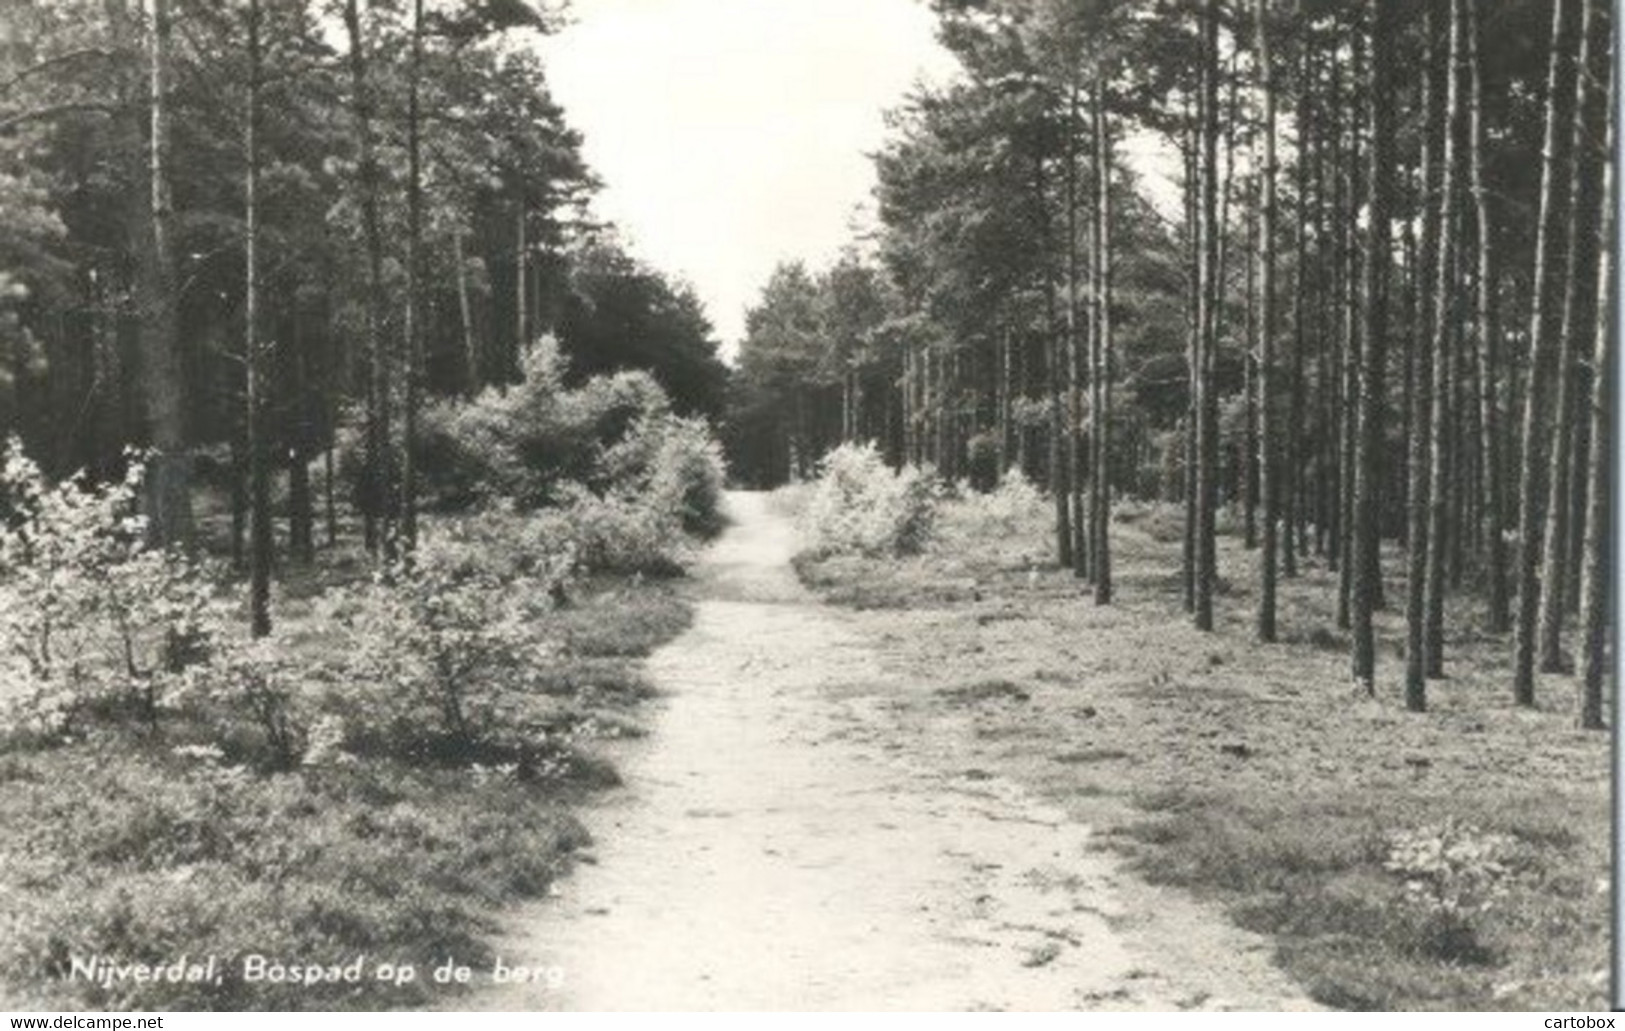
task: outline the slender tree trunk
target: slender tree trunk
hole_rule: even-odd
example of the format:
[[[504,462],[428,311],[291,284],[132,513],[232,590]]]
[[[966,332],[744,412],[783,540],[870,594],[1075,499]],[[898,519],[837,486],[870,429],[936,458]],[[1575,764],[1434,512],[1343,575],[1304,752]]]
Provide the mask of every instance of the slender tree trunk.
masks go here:
[[[1538,619],[1540,671],[1562,672],[1562,636],[1566,595],[1567,515],[1570,490],[1570,433],[1577,399],[1574,366],[1582,316],[1579,286],[1584,225],[1592,206],[1586,203],[1587,132],[1591,110],[1589,91],[1593,29],[1600,0],[1580,0],[1581,16],[1569,167],[1565,274],[1556,367],[1556,401],[1552,418],[1554,428],[1542,551]]]
[[[1011,329],[1008,324],[999,326],[999,483],[1003,483],[1016,451],[1016,443],[1011,435],[1011,395],[1016,383],[1016,372],[1011,360]]]
[[[1401,405],[1402,441],[1407,450],[1407,459],[1401,471],[1401,481],[1396,490],[1400,503],[1398,535],[1408,555],[1411,546],[1409,528],[1410,494],[1408,451],[1413,434],[1413,420],[1416,402],[1416,370],[1417,356],[1422,346],[1420,339],[1421,327],[1426,318],[1419,308],[1419,286],[1418,255],[1414,220],[1406,219],[1403,226],[1402,248],[1405,266],[1405,349],[1402,355],[1403,375]]]
[[[1347,216],[1347,163],[1349,158],[1344,129],[1344,97],[1340,59],[1332,61],[1329,101],[1332,123],[1329,128],[1331,199],[1329,214],[1332,243],[1325,265],[1329,268],[1329,290],[1326,298],[1324,336],[1329,353],[1325,392],[1329,403],[1323,405],[1327,473],[1325,487],[1326,555],[1329,569],[1339,573],[1338,626],[1347,627],[1346,595],[1343,590],[1344,536],[1346,530],[1343,520],[1343,412],[1353,402],[1348,394],[1349,384],[1344,374],[1344,353],[1347,343],[1342,324],[1351,220]]]
[[[1259,378],[1258,423],[1257,434],[1260,450],[1258,456],[1259,494],[1264,512],[1260,570],[1260,587],[1256,631],[1259,640],[1268,644],[1276,641],[1276,591],[1279,525],[1275,420],[1275,371],[1274,338],[1276,331],[1276,270],[1275,266],[1277,157],[1276,152],[1276,102],[1273,77],[1269,0],[1256,0],[1257,53],[1263,124],[1262,200],[1258,228],[1259,306],[1257,348]]]
[[[1258,495],[1260,488],[1259,451],[1259,394],[1258,315],[1259,223],[1260,187],[1256,173],[1249,177],[1245,189],[1247,204],[1244,216],[1247,236],[1243,258],[1243,323],[1241,336],[1243,364],[1243,426],[1237,479],[1240,494],[1244,551],[1256,550],[1258,543]],[[1256,138],[1248,162],[1255,169],[1259,166]]]
[[[1320,266],[1322,281],[1317,315],[1319,327],[1318,381],[1320,398],[1317,419],[1320,466],[1317,493],[1319,511],[1316,546],[1330,571],[1339,572],[1341,538],[1339,488],[1339,429],[1344,398],[1340,372],[1342,339],[1338,327],[1345,264],[1342,255],[1347,245],[1347,222],[1344,218],[1344,194],[1341,75],[1339,61],[1330,61],[1329,83],[1325,102],[1327,123],[1317,175],[1321,180],[1320,240],[1325,241]]]
[[[1217,222],[1218,64],[1219,0],[1204,0],[1202,29],[1203,45],[1202,68],[1201,190],[1199,220],[1201,244],[1199,286],[1197,389],[1197,430],[1198,448],[1196,472],[1198,521],[1196,545],[1196,594],[1195,627],[1208,632],[1214,627],[1213,600],[1217,577],[1216,524],[1218,444],[1217,394],[1214,380],[1218,297],[1219,227]]]
[[[938,361],[937,422],[937,443],[938,465],[950,483],[960,478],[958,438],[957,395],[959,387],[958,368],[960,353],[957,346]]]
[[[289,492],[289,554],[292,561],[306,566],[314,561],[314,510],[309,468],[312,438],[311,415],[311,394],[307,369],[307,345],[301,330],[302,324],[296,300],[292,323],[293,385],[286,436],[289,442],[286,448]]]
[[[1084,458],[1081,427],[1082,416],[1080,354],[1078,317],[1080,262],[1078,250],[1078,160],[1079,108],[1077,83],[1071,83],[1068,92],[1065,192],[1066,218],[1065,358],[1067,364],[1065,460],[1069,469],[1072,552],[1072,570],[1078,578],[1092,575],[1089,543],[1086,537],[1087,520],[1084,509]]]
[[[170,179],[170,115],[169,90],[172,18],[170,0],[152,0],[152,26],[150,34],[150,126],[148,156],[150,216],[146,226],[146,252],[136,269],[136,288],[140,313],[140,342],[144,393],[152,453],[148,466],[145,491],[148,539],[157,544],[189,551],[194,537],[190,492],[191,458],[187,447],[183,372],[177,328],[178,291],[173,257],[174,217]]]
[[[1422,237],[1417,274],[1417,306],[1420,318],[1411,329],[1408,453],[1407,517],[1406,700],[1413,712],[1425,709],[1427,597],[1426,592],[1430,532],[1429,505],[1432,405],[1432,332],[1437,322],[1433,302],[1435,294],[1430,282],[1438,267],[1439,241],[1435,180],[1434,142],[1440,110],[1433,101],[1437,92],[1435,69],[1436,61],[1435,4],[1430,0],[1423,8],[1424,42],[1421,112],[1423,123],[1421,158],[1421,201]]]
[[[369,553],[377,553],[381,546],[386,558],[393,557],[393,533],[388,520],[390,484],[390,358],[384,338],[383,245],[379,206],[378,167],[374,150],[372,98],[358,0],[345,0],[344,17],[349,43],[349,67],[352,89],[352,112],[358,144],[358,180],[367,266],[367,353],[370,374],[367,395],[366,436],[362,499],[365,544]]]
[[[1567,461],[1569,492],[1564,502],[1566,547],[1563,560],[1565,570],[1562,603],[1565,613],[1575,614],[1579,612],[1588,503],[1590,424],[1588,419],[1578,416],[1570,419]],[[1590,339],[1594,325],[1594,313],[1588,309],[1581,324],[1581,336],[1574,341],[1575,360],[1571,368],[1571,410],[1582,411],[1592,390],[1589,354],[1594,341]],[[1586,204],[1594,211],[1596,204],[1595,193],[1600,184],[1600,170],[1588,176]],[[1587,289],[1585,304],[1595,303],[1594,290]],[[1588,245],[1588,261],[1594,263],[1597,259],[1594,249]],[[1576,270],[1575,275],[1586,275],[1588,269]],[[1585,226],[1580,231],[1589,234]]]
[[[1444,116],[1444,93],[1439,76],[1438,0],[1427,0],[1421,5],[1424,41],[1421,74],[1421,101],[1418,114],[1421,121],[1419,219],[1421,226],[1421,247],[1414,275],[1418,316],[1408,335],[1411,349],[1408,374],[1410,435],[1421,435],[1421,480],[1425,492],[1431,452],[1431,387],[1416,380],[1418,371],[1425,369],[1431,379],[1435,307],[1434,303],[1440,244],[1439,192],[1441,135]],[[1425,585],[1426,519],[1426,495],[1412,502],[1413,485],[1407,484],[1407,505],[1419,505],[1424,511],[1422,527],[1423,566],[1419,586]],[[1410,549],[1413,535],[1407,527],[1406,544]],[[1418,420],[1418,412],[1428,416]]]
[[[917,464],[914,448],[913,425],[913,348],[905,345],[902,356],[902,368],[899,381],[900,393],[902,449],[902,461],[911,464]]]
[[[1311,51],[1303,0],[1295,0],[1295,18],[1305,34],[1301,44],[1298,90],[1296,102],[1297,161],[1296,165],[1295,248],[1293,304],[1293,349],[1289,384],[1288,431],[1280,442],[1281,482],[1278,488],[1283,494],[1285,525],[1281,542],[1280,573],[1285,579],[1298,576],[1298,540],[1302,531],[1303,505],[1304,385],[1304,354],[1307,343],[1306,324],[1309,285],[1307,281],[1310,167],[1309,142]]]
[[[1467,254],[1466,211],[1461,202],[1461,188],[1458,184],[1458,213],[1456,219],[1456,245],[1451,252],[1451,326],[1449,333],[1449,409],[1451,416],[1449,451],[1451,462],[1445,476],[1449,497],[1449,588],[1459,591],[1467,566],[1467,548],[1476,544],[1472,538],[1472,494],[1477,467],[1477,442],[1479,438],[1475,424],[1478,408],[1468,401],[1477,396],[1472,359],[1467,352]]]
[[[1580,724],[1585,729],[1604,729],[1604,686],[1608,670],[1606,651],[1609,620],[1610,551],[1613,523],[1609,502],[1613,471],[1610,459],[1611,401],[1616,372],[1612,319],[1617,294],[1613,263],[1616,234],[1617,179],[1613,160],[1604,160],[1599,221],[1596,324],[1592,364],[1588,483],[1580,614],[1582,662]],[[1606,109],[1605,155],[1614,155],[1617,111],[1616,76],[1612,60],[1617,49],[1616,36],[1610,32],[1610,54]]]
[[[460,325],[463,349],[465,384],[464,397],[472,398],[478,393],[481,385],[480,363],[473,322],[467,272],[467,266],[462,227],[458,224],[453,231],[453,242]]]
[[[1094,95],[1094,138],[1096,150],[1097,226],[1094,236],[1095,256],[1092,265],[1096,281],[1094,342],[1097,362],[1091,381],[1096,397],[1092,409],[1094,425],[1095,527],[1095,601],[1099,606],[1113,602],[1113,588],[1110,537],[1112,486],[1111,482],[1113,325],[1112,316],[1112,219],[1111,174],[1115,158],[1105,94],[1106,86],[1103,78],[1096,81]]]
[[[257,638],[271,633],[270,582],[273,546],[269,459],[265,421],[266,361],[260,331],[260,287],[258,187],[260,157],[258,136],[260,77],[259,0],[249,0],[248,23],[248,104],[245,138],[246,165],[245,268],[245,312],[246,420],[250,491],[250,633]]]
[[[1392,88],[1390,79],[1392,0],[1370,0],[1370,104],[1371,136],[1367,182],[1367,253],[1363,268],[1365,304],[1360,376],[1357,453],[1354,484],[1352,549],[1348,565],[1352,568],[1352,674],[1374,695],[1375,656],[1373,615],[1378,602],[1380,567],[1377,493],[1382,471],[1380,455],[1383,440],[1382,407],[1386,363],[1388,282],[1391,255],[1390,180],[1393,159]]]
[[[1574,0],[1554,0],[1548,76],[1539,210],[1534,264],[1525,397],[1522,418],[1519,515],[1518,574],[1519,595],[1514,650],[1514,699],[1518,705],[1533,706],[1538,599],[1538,549],[1543,519],[1538,506],[1544,497],[1548,434],[1545,408],[1553,358],[1549,323],[1554,285],[1550,256],[1560,224],[1561,206],[1557,194],[1562,165],[1559,150],[1561,95],[1566,78],[1565,43],[1570,34],[1568,24]]]
[[[335,496],[334,447],[330,441],[323,453],[324,468],[323,473],[324,517],[327,547],[331,548],[336,545],[338,533],[337,505]]]
[[[1315,242],[1315,383],[1317,403],[1314,407],[1313,434],[1314,485],[1313,494],[1314,531],[1312,543],[1313,552],[1335,570],[1330,539],[1334,508],[1330,501],[1334,455],[1330,425],[1336,409],[1337,394],[1332,364],[1332,334],[1330,308],[1336,290],[1337,274],[1333,257],[1336,251],[1336,233],[1330,225],[1338,187],[1327,167],[1336,157],[1335,135],[1322,128],[1316,135],[1314,151]],[[1334,90],[1329,106],[1334,114],[1316,121],[1335,122],[1337,106]]]
[[[420,90],[423,43],[423,0],[413,0],[408,96],[407,154],[408,158],[407,288],[405,315],[406,363],[404,378],[402,470],[399,502],[402,545],[409,554],[415,550],[418,536],[416,447],[418,407],[422,380],[422,318],[420,294],[422,287],[422,202]]]
[[[1042,234],[1046,257],[1044,272],[1046,377],[1050,403],[1049,450],[1049,481],[1055,508],[1055,528],[1058,562],[1063,569],[1070,567],[1074,561],[1070,511],[1071,485],[1066,451],[1067,423],[1063,386],[1063,363],[1066,351],[1063,324],[1057,313],[1057,290],[1051,262],[1055,254],[1052,219],[1047,207],[1047,188],[1042,159],[1035,160],[1035,189],[1043,214]]]
[[[234,418],[230,448],[231,562],[233,573],[241,573],[248,569],[248,549],[247,542],[250,513],[249,464],[247,457],[246,428]],[[240,411],[246,413],[246,399]]]
[[[523,198],[518,203],[518,208],[515,219],[515,258],[516,274],[515,293],[516,313],[515,330],[516,336],[514,353],[515,359],[528,348],[530,328],[527,307],[527,278],[528,255],[527,232],[527,211]]]
[[[1338,627],[1350,630],[1352,623],[1356,524],[1356,506],[1359,424],[1361,389],[1359,278],[1359,246],[1356,238],[1361,191],[1360,175],[1359,89],[1362,43],[1361,34],[1355,29],[1352,44],[1353,55],[1350,88],[1348,92],[1348,147],[1345,164],[1347,181],[1345,192],[1347,226],[1342,254],[1341,337],[1341,376],[1343,403],[1339,429],[1338,490],[1339,588],[1336,618]]]
[[[1200,557],[1197,545],[1198,517],[1196,468],[1198,460],[1197,426],[1202,284],[1201,280],[1200,177],[1198,158],[1200,134],[1196,118],[1191,118],[1192,126],[1185,161],[1185,185],[1186,235],[1190,248],[1187,275],[1189,288],[1187,300],[1188,318],[1186,349],[1187,403],[1181,430],[1183,449],[1183,470],[1182,497],[1185,515],[1182,562],[1184,607],[1187,612],[1196,613],[1197,565]]]
[[[1447,56],[1445,62],[1445,109],[1442,136],[1441,178],[1438,197],[1438,252],[1433,294],[1434,308],[1432,329],[1431,394],[1428,432],[1430,437],[1427,500],[1428,521],[1424,594],[1425,620],[1423,650],[1425,675],[1431,679],[1444,675],[1444,644],[1443,625],[1449,520],[1451,437],[1451,397],[1454,384],[1453,338],[1454,334],[1453,303],[1455,291],[1452,256],[1456,249],[1459,170],[1457,141],[1461,112],[1461,75],[1463,59],[1463,0],[1450,0]],[[1407,703],[1414,711],[1426,704],[1423,698],[1412,699],[1412,685],[1407,683]]]
[[[1488,628],[1491,633],[1502,634],[1510,627],[1504,504],[1504,459],[1498,379],[1500,372],[1500,334],[1492,200],[1485,176],[1485,133],[1483,113],[1483,58],[1479,43],[1480,29],[1476,4],[1467,4],[1469,23],[1467,38],[1471,87],[1469,108],[1472,188],[1477,222],[1477,324],[1480,353],[1479,398],[1485,517],[1488,530]]]

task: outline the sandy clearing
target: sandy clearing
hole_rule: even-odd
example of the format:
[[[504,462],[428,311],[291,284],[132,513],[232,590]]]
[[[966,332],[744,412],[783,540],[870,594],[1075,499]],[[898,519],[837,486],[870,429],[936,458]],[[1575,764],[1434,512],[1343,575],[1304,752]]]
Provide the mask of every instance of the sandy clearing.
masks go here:
[[[950,742],[925,740],[899,723],[888,700],[900,685],[889,684],[861,615],[823,607],[797,583],[787,563],[795,547],[792,527],[756,494],[730,495],[734,525],[695,569],[695,626],[650,658],[648,671],[663,695],[650,740],[623,746],[616,756],[626,782],[584,816],[598,843],[590,862],[558,885],[556,897],[516,912],[499,947],[504,963],[558,967],[565,983],[494,986],[458,1003],[486,1009],[964,1009],[1177,1008],[1302,1009],[1312,1005],[1269,961],[1265,943],[1224,923],[1208,909],[1130,878],[1111,855],[1090,848],[1090,830],[1002,777],[967,766]]]

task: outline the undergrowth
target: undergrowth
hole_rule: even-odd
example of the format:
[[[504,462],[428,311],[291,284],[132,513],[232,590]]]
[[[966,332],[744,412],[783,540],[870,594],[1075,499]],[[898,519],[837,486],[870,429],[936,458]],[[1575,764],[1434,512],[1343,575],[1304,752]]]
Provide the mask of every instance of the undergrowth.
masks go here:
[[[497,907],[544,891],[585,838],[568,809],[584,792],[618,782],[594,742],[643,734],[636,707],[651,693],[634,663],[687,626],[688,608],[670,582],[696,541],[720,531],[721,461],[701,426],[671,416],[654,381],[625,376],[566,392],[544,359],[525,388],[488,396],[431,427],[430,440],[464,447],[460,502],[424,519],[416,550],[396,561],[334,561],[297,578],[280,594],[274,635],[252,640],[243,625],[240,587],[221,566],[148,547],[139,508],[141,462],[133,459],[122,483],[51,482],[11,443],[0,475],[0,858],[0,998],[18,1006],[128,1009],[377,1009],[418,1007],[459,986],[432,983],[432,969],[451,960],[490,984],[488,941]],[[261,962],[364,974],[318,981],[251,976]],[[568,468],[541,462],[532,444],[580,430]],[[175,977],[117,975],[144,964],[175,972]]]
[[[1212,634],[1195,632],[1181,606],[1181,518],[1176,506],[1123,500],[1113,510],[1116,604],[1097,609],[1081,580],[1054,564],[1052,508],[1041,496],[1015,505],[969,494],[938,506],[932,545],[911,556],[802,553],[795,565],[802,580],[831,603],[884,611],[890,634],[908,641],[909,668],[922,678],[940,678],[942,655],[965,655],[967,685],[933,693],[930,711],[947,718],[972,694],[1009,682],[1032,696],[1020,704],[978,704],[976,732],[988,741],[1020,742],[1006,754],[978,756],[1080,811],[1144,878],[1212,898],[1239,924],[1273,940],[1276,960],[1321,1004],[1350,1009],[1557,1009],[1606,1005],[1609,879],[1606,740],[1573,729],[1564,683],[1554,683],[1537,710],[1517,710],[1505,693],[1505,641],[1469,629],[1451,633],[1451,677],[1435,685],[1429,714],[1405,714],[1397,696],[1399,615],[1382,613],[1378,629],[1384,679],[1377,700],[1349,693],[1344,637],[1334,628],[1336,578],[1312,552],[1300,556],[1302,576],[1281,581],[1281,645],[1260,648],[1252,639],[1251,557],[1232,536],[1220,537],[1220,564],[1232,584]],[[1391,596],[1402,596],[1401,554],[1384,555]],[[1465,597],[1451,600],[1472,628],[1477,605]]]

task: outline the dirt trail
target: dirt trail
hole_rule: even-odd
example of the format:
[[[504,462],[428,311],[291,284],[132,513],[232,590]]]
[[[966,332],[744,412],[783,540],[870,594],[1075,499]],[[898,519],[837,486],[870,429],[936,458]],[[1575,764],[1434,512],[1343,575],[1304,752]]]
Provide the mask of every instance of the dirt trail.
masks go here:
[[[955,765],[952,747],[922,749],[887,706],[889,687],[859,615],[822,606],[796,582],[787,562],[795,546],[790,521],[768,510],[761,495],[730,495],[733,526],[697,566],[695,626],[651,658],[648,671],[664,696],[650,738],[616,755],[627,782],[585,817],[598,843],[593,859],[559,885],[556,897],[520,912],[500,948],[505,963],[560,967],[565,985],[496,986],[463,1003],[493,1009],[833,1009],[1304,1008],[1308,1003],[1267,961],[1262,943],[1219,923],[1209,913],[1132,881],[1108,854],[1089,848],[1090,831],[996,775]]]

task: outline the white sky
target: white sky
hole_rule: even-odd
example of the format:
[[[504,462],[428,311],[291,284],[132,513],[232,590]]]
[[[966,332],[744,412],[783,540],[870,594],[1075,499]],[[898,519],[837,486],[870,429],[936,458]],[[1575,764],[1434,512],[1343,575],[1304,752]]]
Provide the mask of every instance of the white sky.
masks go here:
[[[920,76],[940,81],[956,67],[933,37],[934,20],[922,0],[573,0],[574,24],[543,42],[549,79],[570,123],[584,133],[585,158],[606,184],[594,210],[621,227],[634,253],[660,269],[694,284],[729,355],[743,332],[744,313],[779,260],[794,258],[824,264],[851,238],[854,212],[867,205],[875,176],[867,154],[877,149],[884,135],[882,111],[898,102]]]

